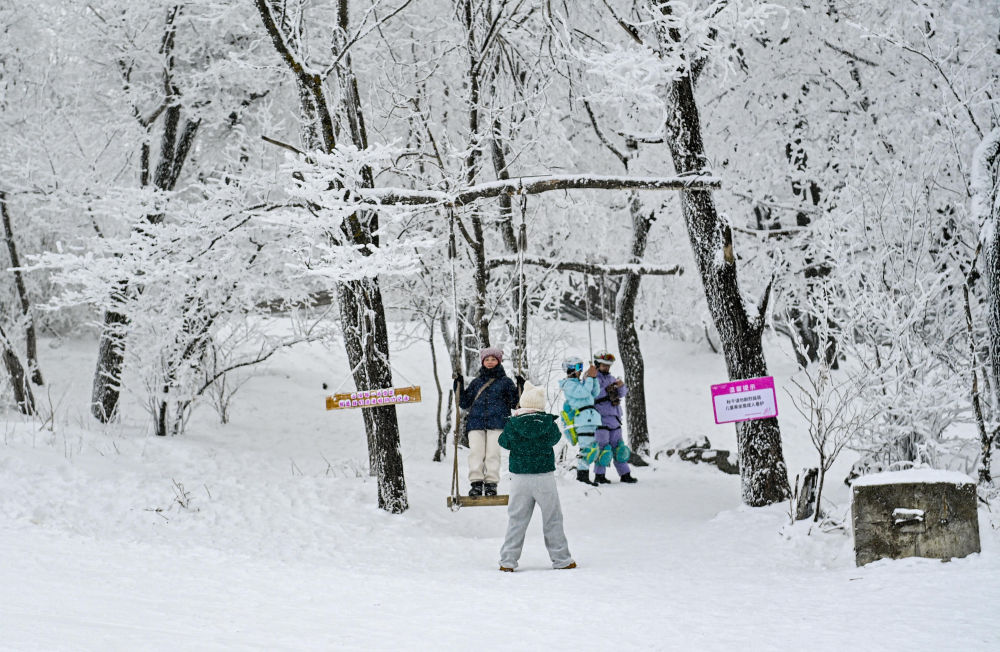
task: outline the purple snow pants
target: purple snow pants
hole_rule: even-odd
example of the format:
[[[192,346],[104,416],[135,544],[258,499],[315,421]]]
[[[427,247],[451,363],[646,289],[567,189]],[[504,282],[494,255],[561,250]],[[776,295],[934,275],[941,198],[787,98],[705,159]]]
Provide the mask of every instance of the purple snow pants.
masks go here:
[[[623,439],[621,425],[613,429],[609,429],[603,426],[598,428],[595,433],[595,445],[601,449],[609,447],[614,455],[614,450]],[[619,475],[630,473],[630,465],[626,462],[620,462],[614,461],[614,466]],[[604,474],[606,471],[606,467],[595,463],[594,468],[595,474]]]

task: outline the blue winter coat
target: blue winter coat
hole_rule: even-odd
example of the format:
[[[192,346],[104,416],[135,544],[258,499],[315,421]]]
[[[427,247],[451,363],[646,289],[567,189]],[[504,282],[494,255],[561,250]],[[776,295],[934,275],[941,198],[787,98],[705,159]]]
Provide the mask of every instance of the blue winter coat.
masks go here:
[[[506,374],[501,363],[492,369],[481,367],[478,376],[460,392],[460,406],[468,411],[466,422],[466,432],[474,430],[503,429],[513,409],[517,407],[519,399],[517,388],[514,383]],[[473,402],[481,387],[492,378],[496,380]]]
[[[602,422],[600,413],[595,409],[583,409],[593,407],[595,399],[601,390],[596,378],[585,376],[581,379],[570,377],[564,378],[559,383],[566,399],[563,406],[564,412],[572,418],[574,428],[578,434],[592,434]],[[579,410],[579,414],[575,414]]]

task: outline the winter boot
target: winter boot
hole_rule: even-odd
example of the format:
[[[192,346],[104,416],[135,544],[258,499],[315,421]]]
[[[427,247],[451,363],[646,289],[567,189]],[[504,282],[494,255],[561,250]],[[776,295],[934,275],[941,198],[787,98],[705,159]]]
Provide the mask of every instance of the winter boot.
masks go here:
[[[630,472],[620,475],[620,482],[625,483],[632,484],[637,482],[636,478],[632,477]]]
[[[485,483],[484,488],[485,486],[485,496],[497,496],[497,483]]]
[[[608,479],[607,481],[605,474],[599,474],[595,473],[593,485],[607,484],[611,483]]]
[[[483,495],[484,485],[484,481],[476,481],[472,482],[469,494],[470,497],[480,497]]]
[[[580,482],[590,485],[596,485],[596,483],[591,482],[589,478],[589,470],[581,470],[577,469],[577,477],[576,479]]]

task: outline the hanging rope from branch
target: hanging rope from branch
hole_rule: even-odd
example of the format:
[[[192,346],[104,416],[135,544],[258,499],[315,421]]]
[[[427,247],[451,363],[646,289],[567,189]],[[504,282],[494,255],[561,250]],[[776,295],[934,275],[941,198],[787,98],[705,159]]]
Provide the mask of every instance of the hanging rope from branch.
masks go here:
[[[517,374],[522,377],[526,361],[526,321],[527,317],[526,288],[523,260],[527,244],[526,231],[527,194],[523,194],[521,198],[520,215],[520,222],[517,243],[518,265],[517,273],[518,279],[517,332],[516,336],[517,350]]]
[[[606,309],[605,286],[606,275],[602,271],[600,278],[601,304],[601,318],[602,322],[604,351],[608,350],[607,328]]]
[[[585,273],[585,283],[584,294],[588,339],[589,355],[591,362],[593,359],[593,349],[591,329],[591,319],[589,295],[589,274]]]
[[[455,220],[454,209],[449,206],[449,235],[448,254],[453,294],[454,345],[458,352],[458,368],[457,373],[462,373],[462,366],[464,359],[464,344],[462,340],[458,314],[459,310],[457,288],[456,270],[457,246],[455,234]],[[459,485],[458,452],[460,418],[461,420],[459,390],[454,390],[453,395],[454,402],[453,455],[453,471],[451,487],[452,506],[453,511],[458,509],[460,493]]]

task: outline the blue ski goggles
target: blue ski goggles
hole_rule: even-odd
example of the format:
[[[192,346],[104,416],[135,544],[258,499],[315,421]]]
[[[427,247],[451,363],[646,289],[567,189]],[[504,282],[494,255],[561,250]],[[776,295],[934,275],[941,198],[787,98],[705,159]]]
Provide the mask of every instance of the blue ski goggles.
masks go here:
[[[566,371],[570,371],[581,372],[583,368],[583,363],[581,362],[566,366]]]

